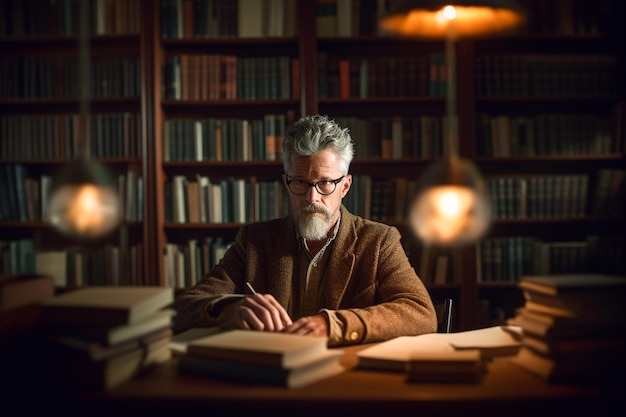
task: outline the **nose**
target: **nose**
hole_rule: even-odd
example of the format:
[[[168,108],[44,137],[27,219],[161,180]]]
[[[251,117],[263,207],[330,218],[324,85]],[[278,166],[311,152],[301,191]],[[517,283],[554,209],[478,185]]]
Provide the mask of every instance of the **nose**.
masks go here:
[[[306,198],[307,202],[312,203],[316,202],[320,200],[321,196],[317,190],[316,186],[311,186],[307,192],[306,194]]]

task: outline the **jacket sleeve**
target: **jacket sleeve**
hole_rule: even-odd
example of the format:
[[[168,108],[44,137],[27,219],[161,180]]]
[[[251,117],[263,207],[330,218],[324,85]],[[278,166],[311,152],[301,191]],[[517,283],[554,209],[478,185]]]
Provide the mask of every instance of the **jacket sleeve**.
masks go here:
[[[354,280],[370,280],[365,288],[360,287],[357,294],[352,295],[352,299],[342,300],[342,305],[347,307],[328,312],[339,325],[342,334],[331,337],[328,344],[333,346],[377,342],[400,336],[409,336],[435,332],[437,327],[437,319],[432,301],[426,288],[409,262],[400,241],[400,233],[394,228],[387,228],[387,232],[378,240],[373,240],[372,244],[362,248],[356,255],[356,264],[365,264],[371,271],[369,277],[362,267],[356,267]],[[361,308],[350,308],[350,306],[363,304],[358,298],[367,299],[374,302]],[[377,253],[376,260],[370,265],[367,257],[372,257],[372,253]]]
[[[246,257],[245,246],[245,228],[241,228],[234,242],[228,249],[219,263],[196,284],[176,296],[173,307],[176,312],[173,321],[173,330],[175,334],[193,327],[213,326],[217,324],[216,318],[211,316],[210,312],[214,304],[224,299],[227,295],[232,294],[242,293],[245,280],[245,261]]]

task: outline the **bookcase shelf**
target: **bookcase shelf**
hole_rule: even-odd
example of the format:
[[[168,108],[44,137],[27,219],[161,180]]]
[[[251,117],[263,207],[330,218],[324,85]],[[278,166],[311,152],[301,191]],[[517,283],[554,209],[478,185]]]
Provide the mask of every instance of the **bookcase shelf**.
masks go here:
[[[341,16],[316,16],[316,0],[285,0],[285,13],[295,13],[281,28],[260,26],[255,35],[240,37],[235,30],[236,9],[220,9],[224,32],[210,32],[207,21],[193,20],[193,10],[210,2],[183,0],[170,1],[134,0],[139,26],[129,25],[131,33],[99,32],[89,40],[93,59],[127,57],[137,60],[136,75],[125,96],[96,94],[89,100],[92,114],[134,114],[138,122],[136,156],[98,158],[120,176],[131,172],[143,178],[143,219],[124,223],[123,230],[101,245],[137,246],[132,256],[142,264],[133,271],[149,277],[141,284],[185,286],[194,282],[172,276],[173,270],[163,260],[165,255],[185,259],[185,251],[198,250],[218,256],[234,237],[242,222],[171,222],[169,188],[176,177],[182,183],[229,180],[256,187],[260,182],[279,190],[283,170],[278,147],[281,131],[268,134],[272,148],[247,160],[228,154],[222,161],[212,160],[206,149],[182,147],[185,152],[172,154],[164,143],[184,137],[165,128],[175,122],[200,124],[209,120],[251,124],[279,114],[282,129],[304,114],[325,113],[349,127],[359,149],[350,169],[356,181],[351,192],[357,199],[366,194],[356,184],[371,181],[373,199],[406,190],[388,205],[395,210],[382,220],[400,229],[409,258],[423,278],[436,302],[446,297],[455,298],[455,331],[488,325],[510,313],[518,301],[515,282],[484,282],[480,246],[486,241],[506,244],[530,237],[546,253],[567,247],[593,246],[623,249],[624,197],[619,191],[619,175],[626,161],[623,122],[626,118],[624,84],[620,77],[626,62],[622,44],[624,27],[611,20],[623,15],[624,7],[619,0],[610,1],[610,13],[593,7],[594,1],[572,1],[572,5],[585,5],[589,26],[566,25],[546,12],[553,4],[531,11],[529,26],[518,35],[457,41],[457,92],[461,156],[475,161],[487,180],[512,179],[530,181],[578,175],[588,179],[584,212],[577,217],[525,218],[497,218],[484,239],[472,246],[449,252],[421,247],[397,205],[408,202],[417,179],[429,164],[447,154],[438,132],[445,116],[445,80],[436,76],[446,67],[441,58],[444,42],[380,36],[374,25],[381,1],[371,10],[358,9],[366,2],[352,2],[354,19],[348,26]],[[230,96],[210,96],[192,91],[209,77],[199,74],[185,87],[168,84],[183,56],[201,57],[210,55],[235,57],[242,75],[244,60],[282,57],[291,64],[283,72],[291,77],[282,97],[244,98],[231,89]],[[574,132],[583,141],[604,134],[603,145],[590,151],[581,146],[573,155],[555,147],[549,154],[514,152],[504,157],[485,148],[486,136],[501,149],[503,138],[488,131],[496,117],[504,117],[503,127],[525,118],[523,127],[541,125],[543,115],[555,115],[569,121],[557,129],[564,144]],[[67,27],[46,34],[13,33],[0,27],[1,62],[18,62],[31,55],[59,62],[77,57],[78,43],[75,28]],[[71,90],[56,94],[19,94],[0,80],[0,112],[7,117],[60,116],[79,113],[78,95]],[[595,79],[604,89],[518,91],[501,81],[511,79],[511,65],[521,62],[533,66],[536,76],[567,74],[585,85],[586,77],[577,65],[597,63],[602,63]],[[31,236],[47,250],[56,241],[49,225],[42,221],[21,222],[0,218],[4,233],[0,241]],[[22,165],[35,178],[49,175],[72,158],[4,157],[0,154],[0,167]],[[401,152],[388,132],[393,123],[413,132],[412,154]],[[446,265],[445,283],[434,283],[438,265]],[[570,120],[584,120],[594,127],[586,132]],[[607,207],[593,206],[600,192],[606,195]],[[484,90],[484,83],[494,81],[505,90]],[[266,84],[263,78],[253,78],[247,89]],[[193,273],[196,280],[211,264],[204,264]],[[613,272],[626,273],[623,262],[613,265]],[[232,76],[240,93],[245,82]],[[548,144],[553,140],[548,135],[537,143]],[[272,10],[276,19],[284,10]],[[178,28],[178,16],[187,26]],[[562,65],[558,71],[546,64]],[[352,30],[339,36],[347,26]]]

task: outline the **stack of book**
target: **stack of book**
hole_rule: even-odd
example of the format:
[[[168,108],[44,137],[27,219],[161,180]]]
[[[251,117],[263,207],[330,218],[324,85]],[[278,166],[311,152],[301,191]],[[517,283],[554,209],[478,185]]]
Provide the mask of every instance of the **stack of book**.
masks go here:
[[[230,330],[198,339],[188,343],[185,353],[178,357],[178,370],[184,374],[218,378],[241,383],[262,384],[298,388],[335,375],[345,370],[340,360],[343,352],[339,350],[328,350],[326,338],[281,333],[240,330]]]
[[[626,277],[591,274],[564,275],[524,276],[519,283],[525,297],[525,304],[509,322],[521,327],[523,332],[522,347],[512,361],[549,382],[601,382],[614,374],[626,371],[626,360],[623,354],[626,350]]]
[[[169,360],[172,355],[168,345],[172,335],[172,318],[175,312],[167,307],[173,302],[174,295],[172,289],[157,287],[86,287],[58,295],[42,302],[40,319],[32,334],[32,342],[44,355],[41,363],[44,378],[55,385],[61,383],[73,387],[108,390],[132,378],[151,365]]]

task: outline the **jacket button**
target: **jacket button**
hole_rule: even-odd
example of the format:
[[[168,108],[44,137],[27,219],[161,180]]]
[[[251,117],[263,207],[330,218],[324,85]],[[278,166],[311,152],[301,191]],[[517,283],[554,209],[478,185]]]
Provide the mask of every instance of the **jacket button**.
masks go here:
[[[352,332],[350,335],[350,340],[354,341],[357,340],[358,336],[358,333],[356,332]]]

